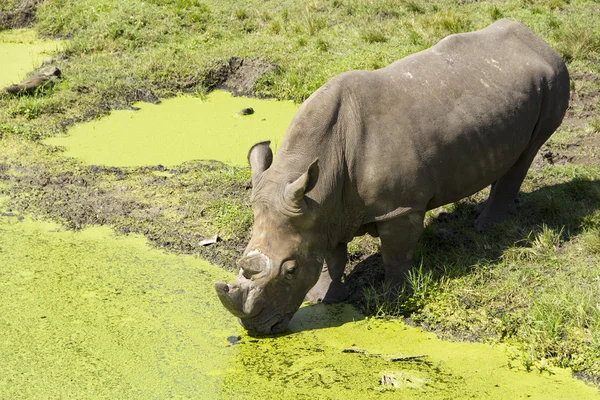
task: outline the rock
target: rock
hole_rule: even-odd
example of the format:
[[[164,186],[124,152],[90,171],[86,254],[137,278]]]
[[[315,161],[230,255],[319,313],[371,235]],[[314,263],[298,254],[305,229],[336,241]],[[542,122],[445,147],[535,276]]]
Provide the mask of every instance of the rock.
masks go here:
[[[40,69],[36,74],[22,82],[18,84],[14,84],[4,88],[5,93],[13,94],[32,93],[39,87],[43,85],[48,82],[61,77],[61,71],[55,66],[49,66]]]
[[[244,108],[241,110],[240,110],[238,114],[241,115],[250,115],[254,114],[254,112],[253,108],[249,107],[248,108]]]
[[[199,244],[201,246],[206,246],[214,244],[222,240],[221,239],[218,235],[215,235],[214,237],[200,241]]]

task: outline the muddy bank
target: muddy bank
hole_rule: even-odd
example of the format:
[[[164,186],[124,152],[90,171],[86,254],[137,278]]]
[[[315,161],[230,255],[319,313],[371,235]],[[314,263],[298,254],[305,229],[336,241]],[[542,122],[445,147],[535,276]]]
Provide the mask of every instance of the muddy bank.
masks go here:
[[[0,154],[0,193],[10,196],[9,205],[11,210],[47,217],[70,229],[79,230],[91,225],[109,225],[121,233],[137,233],[145,235],[156,246],[180,253],[195,254],[227,269],[232,269],[249,237],[252,219],[249,201],[250,176],[248,171],[216,163],[207,163],[192,162],[168,169],[162,166],[133,168],[125,168],[78,165],[64,158],[38,154],[40,148],[35,144],[5,139]],[[201,241],[219,234],[222,240],[210,246],[202,246]],[[235,214],[236,230],[235,234],[222,226]]]
[[[37,6],[43,0],[23,0],[19,3],[15,3],[14,8],[3,11],[0,11],[0,30],[7,29],[12,29],[23,28],[31,26],[35,19],[35,13]]]
[[[18,30],[4,31],[0,31],[0,60],[2,60],[0,79],[0,89],[15,83],[21,82],[30,72],[35,70],[42,64],[42,60],[60,48],[61,45],[59,41],[39,39],[34,31],[23,29]]]

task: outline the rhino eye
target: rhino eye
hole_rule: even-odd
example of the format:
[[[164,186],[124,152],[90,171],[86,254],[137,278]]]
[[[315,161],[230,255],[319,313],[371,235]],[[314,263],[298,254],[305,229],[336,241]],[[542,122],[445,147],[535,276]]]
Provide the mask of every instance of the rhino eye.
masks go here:
[[[297,264],[295,260],[289,260],[284,262],[282,267],[285,274],[288,275],[294,274],[295,270],[296,272]]]

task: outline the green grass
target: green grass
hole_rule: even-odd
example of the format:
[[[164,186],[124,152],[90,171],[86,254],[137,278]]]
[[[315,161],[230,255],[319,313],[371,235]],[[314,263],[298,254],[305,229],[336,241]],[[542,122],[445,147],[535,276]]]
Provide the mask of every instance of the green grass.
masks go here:
[[[508,342],[520,349],[514,357],[532,368],[554,364],[593,374],[600,373],[600,308],[599,304],[600,258],[600,168],[569,166],[532,171],[527,178],[516,215],[487,234],[477,234],[469,226],[474,220],[473,206],[480,195],[448,207],[449,220],[430,217],[417,254],[421,261],[410,270],[405,288],[398,297],[390,297],[389,290],[371,287],[365,292],[365,307],[370,314],[381,316],[405,315],[448,337]],[[535,183],[543,174],[547,185],[538,187]]]
[[[450,34],[483,28],[499,18],[511,18],[525,23],[564,57],[573,76],[600,75],[600,6],[593,0],[511,0],[504,2],[377,0],[266,1],[171,0],[53,0],[39,4],[35,28],[43,35],[69,39],[57,63],[64,76],[54,87],[25,97],[0,97],[0,180],[3,193],[12,195],[12,207],[56,219],[73,228],[94,224],[108,224],[122,231],[143,233],[159,246],[172,250],[196,253],[229,267],[248,239],[251,222],[248,198],[249,171],[215,166],[184,165],[161,178],[150,169],[94,172],[74,162],[58,161],[57,150],[36,145],[35,140],[56,134],[71,124],[104,115],[112,109],[123,108],[150,93],[162,98],[185,92],[202,95],[211,89],[211,74],[232,57],[260,58],[279,67],[259,79],[253,88],[256,94],[301,102],[334,75],[352,69],[375,69],[428,47]],[[593,376],[600,376],[600,267],[600,166],[589,161],[585,164],[555,165],[529,171],[516,214],[489,234],[478,234],[473,228],[475,203],[485,198],[483,193],[444,207],[450,218],[446,222],[430,214],[406,288],[398,297],[375,281],[365,289],[364,307],[369,313],[382,317],[410,316],[414,321],[451,337],[512,343],[514,363],[542,372],[557,364]],[[600,131],[598,95],[600,80],[581,77],[573,81],[572,124],[561,129],[550,142],[552,151],[566,152],[576,144],[593,162],[599,148],[580,144]],[[375,239],[359,238],[349,245],[351,266],[378,250]],[[226,239],[219,247],[198,247],[199,240],[218,233]],[[20,1],[2,2],[0,11],[14,9]],[[99,202],[106,207],[102,213],[91,212]]]

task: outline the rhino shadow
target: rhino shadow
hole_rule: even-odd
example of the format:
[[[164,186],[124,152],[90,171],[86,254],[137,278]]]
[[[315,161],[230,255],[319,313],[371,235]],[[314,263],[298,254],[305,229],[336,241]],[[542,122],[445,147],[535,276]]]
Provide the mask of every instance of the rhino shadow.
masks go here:
[[[597,212],[600,208],[600,180],[583,179],[578,178],[568,182],[544,187],[528,193],[520,192],[515,203],[515,210],[507,219],[488,232],[480,233],[475,230],[474,225],[477,214],[475,208],[477,204],[475,195],[455,203],[453,211],[446,213],[438,213],[427,222],[415,254],[414,268],[422,264],[423,273],[431,272],[435,281],[445,277],[453,278],[463,276],[472,272],[473,265],[482,264],[493,265],[499,261],[507,248],[517,246],[527,247],[532,244],[528,239],[542,231],[544,226],[559,234],[562,241],[568,242],[588,227],[600,226],[600,216]],[[382,284],[384,277],[383,265],[380,253],[376,253],[359,262],[346,277],[346,282],[351,293],[348,301],[363,312],[369,312],[364,292],[366,288],[370,288],[381,294],[384,290]],[[417,310],[406,310],[406,315]]]

